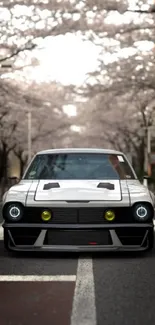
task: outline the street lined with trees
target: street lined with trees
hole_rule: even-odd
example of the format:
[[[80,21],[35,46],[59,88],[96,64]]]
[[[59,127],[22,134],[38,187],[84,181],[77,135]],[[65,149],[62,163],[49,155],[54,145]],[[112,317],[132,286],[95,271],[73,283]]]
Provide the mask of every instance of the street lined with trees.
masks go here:
[[[155,52],[154,48],[155,20],[154,4],[147,1],[135,2],[131,5],[131,1],[93,1],[89,0],[73,1],[40,1],[30,0],[8,1],[1,1],[0,8],[1,21],[0,26],[0,42],[1,46],[0,61],[1,66],[0,71],[1,76],[0,83],[0,181],[7,179],[10,155],[14,154],[20,160],[20,175],[22,174],[29,157],[37,151],[43,148],[70,146],[83,146],[110,147],[125,151],[131,158],[138,175],[142,176],[148,170],[148,127],[152,127],[151,132],[151,146],[154,151],[154,121],[155,99]],[[36,71],[40,64],[36,51],[41,51],[42,41],[52,37],[64,36],[69,34],[73,34],[84,42],[94,45],[98,51],[96,69],[87,73],[85,81],[78,85],[73,83],[63,84],[57,80],[48,80],[40,81],[29,78],[29,71]],[[70,117],[63,110],[64,105],[72,105],[76,107],[77,115]],[[28,126],[28,113],[31,114],[31,120]],[[81,56],[77,65],[83,64]]]

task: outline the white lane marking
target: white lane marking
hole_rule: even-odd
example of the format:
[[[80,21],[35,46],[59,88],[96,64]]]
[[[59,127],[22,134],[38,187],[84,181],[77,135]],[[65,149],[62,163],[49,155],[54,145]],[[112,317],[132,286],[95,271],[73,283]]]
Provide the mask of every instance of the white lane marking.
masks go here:
[[[71,318],[71,325],[96,325],[97,321],[96,320],[96,315],[95,294],[94,284],[93,267],[93,263],[91,258],[85,259],[79,258],[78,262],[77,273],[76,283],[73,301],[72,313]]]
[[[20,282],[18,281],[26,282],[24,281],[29,282],[31,281],[36,282],[36,281],[43,282],[75,282],[76,280],[76,275],[57,275],[49,276],[45,275],[41,276],[31,275],[27,276],[29,275],[0,275],[0,282],[4,282],[7,281],[11,282],[13,281]]]

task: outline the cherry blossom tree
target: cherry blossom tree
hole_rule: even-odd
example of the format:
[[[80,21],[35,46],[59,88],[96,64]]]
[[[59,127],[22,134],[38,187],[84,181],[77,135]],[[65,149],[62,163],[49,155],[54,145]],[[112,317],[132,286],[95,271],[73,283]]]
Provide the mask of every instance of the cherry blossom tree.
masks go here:
[[[23,175],[23,169],[27,161],[28,149],[27,144],[28,140],[27,113],[29,110],[31,113],[31,126],[32,155],[36,152],[40,150],[56,147],[62,140],[69,131],[70,126],[71,122],[63,111],[63,106],[66,101],[68,104],[68,97],[66,100],[66,93],[64,88],[60,85],[54,83],[49,85],[44,83],[40,86],[36,84],[31,85],[31,89],[28,87],[23,97],[25,101],[25,105],[17,112],[18,120],[19,122],[17,126],[13,141],[15,145],[13,150],[15,154],[20,160],[20,174]]]
[[[21,163],[21,174],[27,159],[27,112],[32,111],[32,148],[34,152],[46,147],[67,146],[104,146],[113,147],[132,154],[137,168],[136,161],[140,161],[140,169],[142,169],[144,157],[144,148],[146,144],[146,127],[153,124],[155,75],[154,66],[154,44],[155,21],[154,6],[148,6],[147,1],[136,1],[133,9],[129,1],[125,0],[116,1],[112,0],[92,0],[66,1],[14,0],[10,1],[6,0],[0,3],[0,14],[2,18],[0,24],[0,40],[1,52],[0,56],[1,76],[7,71],[20,69],[16,61],[21,57],[21,68],[26,64],[25,60],[28,56],[29,51],[33,51],[40,43],[41,38],[69,33],[80,34],[83,40],[89,40],[100,48],[99,62],[97,71],[87,76],[86,81],[79,89],[72,84],[67,88],[55,83],[29,84],[21,83],[20,85],[13,80],[9,81],[1,78],[0,111],[0,130],[1,160],[3,167],[7,165],[6,160],[10,151],[14,151]],[[75,118],[68,118],[63,111],[63,104],[76,104],[79,112]],[[34,66],[39,64],[38,60],[29,58],[28,64]],[[1,175],[6,175],[7,171],[0,166]],[[149,48],[146,52],[144,48],[147,39]],[[77,96],[81,97],[81,102],[77,103]],[[82,102],[84,97],[86,101]]]

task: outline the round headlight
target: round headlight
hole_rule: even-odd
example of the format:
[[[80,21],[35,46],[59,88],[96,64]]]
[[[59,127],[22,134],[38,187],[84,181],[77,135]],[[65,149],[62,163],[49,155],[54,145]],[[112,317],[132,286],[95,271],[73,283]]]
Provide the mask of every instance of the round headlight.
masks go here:
[[[104,216],[107,221],[113,221],[115,219],[115,215],[114,211],[110,210],[107,210]]]
[[[23,214],[23,209],[21,205],[19,204],[14,203],[16,204],[11,204],[7,206],[5,214],[7,219],[11,221],[18,221],[22,218]]]
[[[136,206],[135,204],[134,211],[134,216],[137,221],[147,221],[151,216],[151,209],[149,208],[150,207],[144,204],[137,204]]]
[[[50,211],[48,210],[46,210],[42,212],[41,217],[43,221],[49,221],[50,220],[52,216]]]

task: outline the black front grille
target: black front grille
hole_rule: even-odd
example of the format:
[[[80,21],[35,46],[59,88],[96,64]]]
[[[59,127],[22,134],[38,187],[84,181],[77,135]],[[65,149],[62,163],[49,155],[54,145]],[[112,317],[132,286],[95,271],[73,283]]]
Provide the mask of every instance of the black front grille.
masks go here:
[[[110,207],[108,208],[54,208],[49,208],[51,210],[52,214],[52,219],[47,223],[60,224],[99,224],[108,223],[104,218],[104,214],[107,209],[111,209]],[[36,208],[32,207],[34,208],[25,208],[24,216],[21,222],[28,223],[42,223],[41,216],[41,212],[46,209],[47,209],[47,207],[40,208]],[[132,215],[131,209],[130,207],[124,208],[112,208],[115,212],[116,216],[115,220],[112,222],[122,223],[126,222],[127,223],[134,223],[135,221]]]
[[[94,231],[96,230],[48,230],[45,238],[44,245],[71,245],[75,246],[80,245],[111,245],[112,243],[111,237],[109,231],[107,230],[100,230]]]
[[[52,219],[47,223],[60,224],[101,224],[108,223],[105,219],[104,217],[105,211],[111,209],[110,207],[104,208],[55,208],[41,207],[43,208],[37,207],[25,207],[24,210],[24,214],[20,222],[23,223],[43,223],[41,216],[42,211],[47,209],[51,210],[52,215]],[[136,222],[132,214],[132,210],[130,207],[120,208],[116,207],[118,208],[112,208],[115,212],[116,217],[113,222],[120,223],[134,223]]]
[[[52,213],[52,217],[53,215],[51,222],[53,223],[62,224],[66,224],[66,223],[70,224],[74,224],[78,223],[78,213],[77,209],[75,209],[69,208],[71,209],[66,208],[62,209],[63,208],[54,208],[56,209],[51,209]]]

